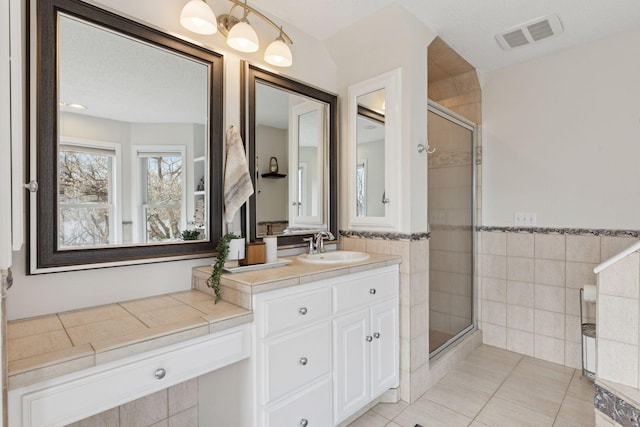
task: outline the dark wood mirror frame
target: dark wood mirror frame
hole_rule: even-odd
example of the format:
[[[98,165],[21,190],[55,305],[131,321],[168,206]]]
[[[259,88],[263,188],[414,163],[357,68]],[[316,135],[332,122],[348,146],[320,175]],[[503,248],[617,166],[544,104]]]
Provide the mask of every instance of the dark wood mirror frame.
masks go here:
[[[36,268],[54,271],[61,271],[60,267],[66,267],[70,270],[106,266],[161,261],[165,258],[177,259],[211,256],[222,233],[223,179],[222,175],[223,141],[223,56],[217,53],[78,0],[37,0],[36,40],[30,48],[37,50],[35,85],[36,96],[35,119],[37,170],[37,206],[29,206],[29,210],[37,209],[35,229],[29,229],[30,235],[35,233],[37,240],[37,251],[30,250],[30,257],[36,256]],[[114,246],[106,248],[83,248],[62,251],[57,249],[57,185],[58,95],[57,78],[58,12],[77,17],[83,20],[199,61],[208,65],[209,107],[209,180],[210,184],[208,230],[209,241],[202,241],[132,246]],[[28,258],[28,264],[33,265]]]
[[[330,193],[328,199],[328,210],[329,230],[338,239],[338,220],[337,159],[338,155],[337,150],[338,131],[337,124],[338,117],[337,106],[337,95],[332,94],[310,86],[287,77],[270,72],[249,64],[244,67],[243,86],[247,88],[246,96],[242,96],[242,129],[248,131],[248,142],[249,158],[253,160],[256,150],[256,83],[259,82],[328,104],[329,131],[328,138],[328,187]],[[254,193],[249,200],[249,236],[252,241],[261,240],[257,236],[256,213],[256,197]],[[278,246],[296,246],[309,245],[303,242],[303,238],[307,237],[311,234],[296,234],[292,235],[278,235]],[[253,184],[256,189],[256,166],[254,161],[250,161],[249,166]]]

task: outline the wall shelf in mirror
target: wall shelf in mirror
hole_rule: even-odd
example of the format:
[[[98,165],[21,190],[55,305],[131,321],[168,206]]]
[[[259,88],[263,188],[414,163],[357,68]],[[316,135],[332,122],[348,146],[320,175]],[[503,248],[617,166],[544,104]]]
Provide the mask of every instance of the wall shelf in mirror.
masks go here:
[[[269,172],[271,173],[265,173],[261,174],[262,179],[263,178],[272,179],[279,179],[286,178],[287,174],[273,173]]]
[[[31,70],[30,89],[36,101],[29,104],[31,133],[30,150],[33,159],[29,179],[39,182],[39,190],[29,194],[30,229],[29,272],[33,274],[212,256],[222,231],[223,63],[222,55],[80,0],[31,0],[35,11],[29,24],[36,34],[30,44]],[[200,232],[198,240],[184,241],[181,236],[183,232],[194,227]],[[73,102],[86,106],[85,111],[69,108]]]

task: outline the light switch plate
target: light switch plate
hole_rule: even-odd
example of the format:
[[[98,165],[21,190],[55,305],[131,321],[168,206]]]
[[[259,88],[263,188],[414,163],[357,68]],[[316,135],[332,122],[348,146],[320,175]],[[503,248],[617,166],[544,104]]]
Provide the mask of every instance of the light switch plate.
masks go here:
[[[519,226],[532,227],[536,226],[537,222],[536,217],[536,213],[522,212],[514,212],[514,226]]]

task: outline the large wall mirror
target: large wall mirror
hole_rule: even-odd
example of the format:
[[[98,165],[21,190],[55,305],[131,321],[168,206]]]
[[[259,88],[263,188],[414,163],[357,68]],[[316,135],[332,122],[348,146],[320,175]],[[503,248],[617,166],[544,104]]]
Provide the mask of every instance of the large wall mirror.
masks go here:
[[[34,149],[37,156],[37,192],[31,194],[30,207],[32,219],[30,264],[32,273],[201,256],[212,254],[221,232],[222,84],[222,56],[78,0],[38,0],[37,5],[36,43],[32,47],[35,60],[31,87],[38,99],[31,109]]]
[[[249,65],[245,67],[247,87],[247,105],[242,109],[248,113],[247,129],[250,165],[255,191],[249,202],[249,232],[251,240],[259,239],[269,233],[278,235],[279,246],[301,244],[304,236],[324,230],[330,231],[337,237],[337,193],[336,189],[337,169],[337,96],[282,76]]]

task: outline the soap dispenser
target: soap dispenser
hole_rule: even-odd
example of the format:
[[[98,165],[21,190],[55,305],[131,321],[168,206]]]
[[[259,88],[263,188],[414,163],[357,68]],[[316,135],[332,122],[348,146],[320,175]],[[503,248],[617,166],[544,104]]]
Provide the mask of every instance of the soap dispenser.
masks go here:
[[[277,236],[272,234],[272,224],[267,224],[267,235],[263,236],[263,241],[266,246],[266,263],[272,263],[277,261]]]

